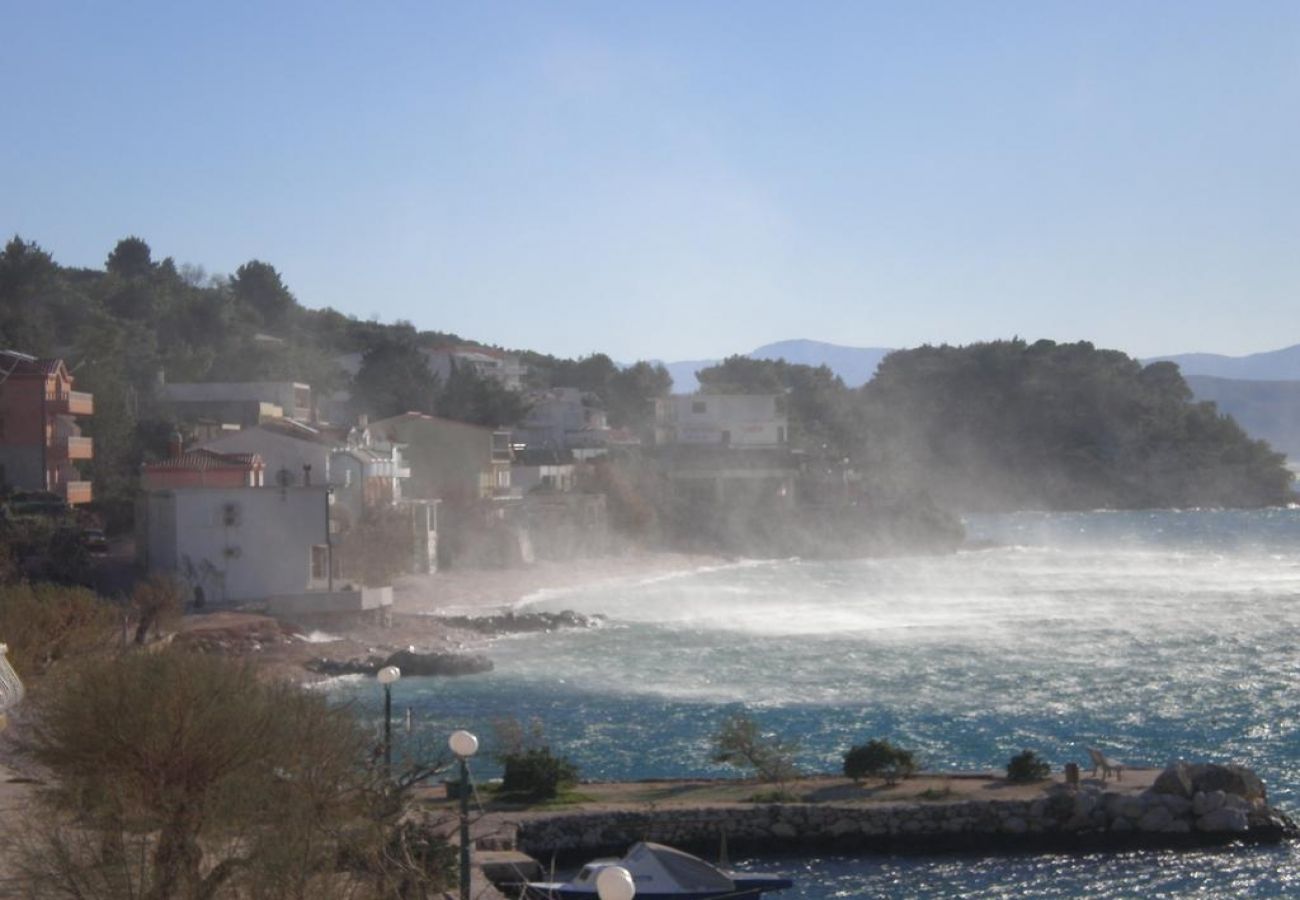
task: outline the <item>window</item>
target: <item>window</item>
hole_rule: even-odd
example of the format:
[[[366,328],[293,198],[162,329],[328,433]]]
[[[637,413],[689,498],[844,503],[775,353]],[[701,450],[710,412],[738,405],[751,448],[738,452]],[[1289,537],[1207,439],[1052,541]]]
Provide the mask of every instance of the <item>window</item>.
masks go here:
[[[327,545],[312,545],[311,550],[311,580],[316,581],[328,581],[329,549]]]
[[[707,412],[707,403],[704,401],[693,401],[691,410],[693,414],[703,414]]]

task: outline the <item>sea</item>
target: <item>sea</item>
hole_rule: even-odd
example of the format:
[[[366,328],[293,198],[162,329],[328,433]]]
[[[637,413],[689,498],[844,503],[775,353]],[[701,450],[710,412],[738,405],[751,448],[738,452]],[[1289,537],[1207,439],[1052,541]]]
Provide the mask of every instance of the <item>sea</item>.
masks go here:
[[[403,678],[394,688],[394,709],[411,711],[411,731],[398,725],[397,757],[435,754],[452,730],[465,728],[481,736],[485,752],[473,760],[476,778],[494,776],[490,753],[501,720],[535,723],[555,751],[571,758],[588,780],[737,775],[710,760],[712,736],[727,715],[743,710],[771,734],[798,741],[798,764],[807,771],[838,772],[848,747],[879,737],[914,750],[927,770],[998,771],[1021,749],[1033,749],[1058,769],[1067,761],[1086,762],[1086,745],[1132,765],[1162,766],[1175,759],[1243,763],[1264,777],[1274,806],[1300,814],[1300,509],[1253,511],[1214,510],[1011,514],[974,517],[966,522],[971,548],[952,555],[852,560],[742,560],[679,574],[532,595],[521,608],[602,615],[601,627],[496,639],[488,648],[495,671],[456,679]],[[777,897],[1300,897],[1300,858],[1293,846],[1186,851],[768,857],[746,863],[792,875],[796,886]],[[378,723],[380,690],[372,681],[344,681],[333,689]]]

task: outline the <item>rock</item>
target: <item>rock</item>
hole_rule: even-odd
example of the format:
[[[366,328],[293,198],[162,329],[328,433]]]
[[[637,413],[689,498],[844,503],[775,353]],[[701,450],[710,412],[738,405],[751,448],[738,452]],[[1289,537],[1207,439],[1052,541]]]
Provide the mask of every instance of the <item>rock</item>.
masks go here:
[[[1137,824],[1138,830],[1145,832],[1162,832],[1173,820],[1173,814],[1162,804],[1156,804],[1151,807],[1142,815]]]
[[[1184,819],[1174,819],[1163,829],[1163,833],[1180,834],[1186,834],[1191,832],[1192,828],[1191,823]]]
[[[1002,825],[1003,830],[1009,833],[1016,834],[1022,834],[1028,831],[1029,826],[1025,819],[1014,816],[1005,820]]]
[[[1216,833],[1227,832],[1238,833],[1248,831],[1248,821],[1247,814],[1239,809],[1232,809],[1225,807],[1206,814],[1198,818],[1196,824],[1197,829],[1204,832]]]
[[[1141,797],[1130,797],[1120,804],[1120,813],[1123,817],[1134,820],[1140,819],[1147,812],[1147,805]]]
[[[382,667],[382,660],[372,657],[367,659],[334,660],[327,658],[319,658],[305,663],[304,667],[310,671],[327,676],[337,676],[354,674],[373,675]]]
[[[1255,809],[1254,802],[1243,797],[1233,794],[1227,794],[1224,799],[1223,808],[1240,810],[1248,814]]]
[[[1160,803],[1175,817],[1183,816],[1192,811],[1193,804],[1192,800],[1180,795],[1174,794],[1158,794],[1157,796]]]
[[[1251,799],[1260,798],[1267,799],[1267,792],[1261,780],[1251,769],[1238,765],[1199,764],[1189,767],[1194,791],[1205,791],[1221,790],[1227,793]]]
[[[1190,799],[1194,792],[1194,787],[1191,769],[1186,763],[1179,761],[1166,768],[1154,781],[1151,790],[1156,793],[1178,796]]]
[[[1220,789],[1213,791],[1197,791],[1193,797],[1193,813],[1199,817],[1219,809],[1223,807],[1226,796]]]
[[[468,616],[439,617],[439,621],[449,626],[494,635],[547,632],[565,628],[587,628],[600,626],[604,620],[603,616],[589,616],[569,610],[558,612],[520,612],[510,611],[496,615],[472,617]]]
[[[401,671],[403,676],[453,676],[482,673],[494,669],[491,660],[481,654],[441,653],[420,653],[409,650],[402,650],[391,655],[380,666],[397,666]]]

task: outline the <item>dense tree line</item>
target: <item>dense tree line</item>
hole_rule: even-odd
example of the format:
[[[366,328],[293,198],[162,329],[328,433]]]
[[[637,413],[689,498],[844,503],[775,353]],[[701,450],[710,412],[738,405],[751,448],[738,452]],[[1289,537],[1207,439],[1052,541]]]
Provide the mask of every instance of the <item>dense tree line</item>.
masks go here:
[[[1175,364],[1143,365],[1119,351],[1097,349],[1088,343],[1026,342],[1018,339],[961,346],[929,346],[893,353],[883,361],[874,379],[856,391],[848,389],[826,369],[736,357],[698,374],[704,391],[783,392],[794,444],[812,458],[848,459],[866,474],[869,488],[888,496],[926,493],[945,505],[963,509],[1035,508],[1060,509],[1274,505],[1292,500],[1291,479],[1282,456],[1249,435],[1210,403],[1196,403]]]
[[[318,399],[349,388],[354,398],[353,411],[376,418],[417,410],[482,425],[514,425],[528,410],[524,398],[465,366],[457,366],[443,384],[430,370],[422,351],[466,343],[454,333],[417,330],[411,323],[363,321],[328,308],[315,310],[302,306],[273,264],[251,259],[229,276],[209,275],[202,267],[155,259],[147,242],[133,235],[118,242],[107,255],[103,270],[64,267],[36,243],[15,235],[0,252],[0,348],[68,360],[80,388],[96,395],[96,415],[83,424],[97,444],[90,472],[100,504],[124,504],[132,494],[141,461],[165,454],[167,438],[175,427],[154,404],[160,382],[293,380],[310,384]],[[669,389],[667,372],[643,362],[622,370],[601,354],[575,361],[524,352],[534,387],[577,386],[604,403],[616,424],[644,425],[650,420],[652,397]],[[361,354],[361,369],[353,380],[339,361],[351,354]]]

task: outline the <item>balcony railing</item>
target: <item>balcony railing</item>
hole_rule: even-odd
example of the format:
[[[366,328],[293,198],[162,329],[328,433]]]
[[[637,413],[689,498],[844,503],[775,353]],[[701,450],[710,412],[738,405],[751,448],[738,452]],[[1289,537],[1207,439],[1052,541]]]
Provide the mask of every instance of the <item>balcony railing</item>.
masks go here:
[[[69,505],[77,505],[89,503],[93,498],[92,483],[88,481],[70,481],[61,483],[59,491]]]
[[[71,437],[55,438],[50,447],[50,456],[54,461],[69,460],[88,460],[93,458],[93,439],[88,437]]]
[[[57,392],[51,391],[46,394],[47,411],[57,414],[64,414],[76,416],[89,416],[94,414],[93,395],[85,392],[71,391]]]

